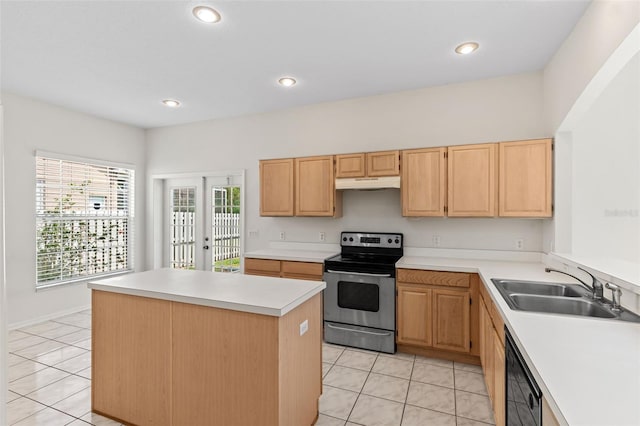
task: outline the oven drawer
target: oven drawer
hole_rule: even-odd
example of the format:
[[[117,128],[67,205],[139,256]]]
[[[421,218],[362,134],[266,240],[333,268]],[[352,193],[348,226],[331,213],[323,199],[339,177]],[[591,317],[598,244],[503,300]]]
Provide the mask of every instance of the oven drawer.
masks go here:
[[[439,271],[433,271],[409,269],[397,269],[397,282],[420,284],[439,286],[455,287],[466,288],[470,287],[471,274]]]
[[[395,333],[392,331],[339,323],[335,323],[324,321],[324,336],[326,341],[337,344],[354,347],[363,348],[380,352],[391,353],[395,353],[396,348],[395,343]]]

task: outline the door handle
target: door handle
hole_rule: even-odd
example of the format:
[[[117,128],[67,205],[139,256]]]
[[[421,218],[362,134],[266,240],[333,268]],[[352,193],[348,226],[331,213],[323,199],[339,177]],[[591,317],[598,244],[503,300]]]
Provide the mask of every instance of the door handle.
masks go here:
[[[209,245],[205,245],[204,247],[203,245],[203,249],[208,250],[210,248]]]
[[[378,336],[388,336],[392,334],[393,333],[388,332],[384,333],[380,333],[367,331],[355,329],[341,327],[335,326],[329,323],[326,323],[327,327],[338,330],[366,334]]]

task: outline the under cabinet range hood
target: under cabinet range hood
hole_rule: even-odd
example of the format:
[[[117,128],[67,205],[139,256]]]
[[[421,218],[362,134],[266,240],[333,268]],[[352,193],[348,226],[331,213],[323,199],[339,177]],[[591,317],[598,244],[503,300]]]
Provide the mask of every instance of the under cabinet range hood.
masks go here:
[[[358,190],[368,190],[392,188],[400,188],[400,176],[387,176],[385,177],[374,177],[352,178],[340,178],[336,179],[335,188],[337,190],[355,189]]]

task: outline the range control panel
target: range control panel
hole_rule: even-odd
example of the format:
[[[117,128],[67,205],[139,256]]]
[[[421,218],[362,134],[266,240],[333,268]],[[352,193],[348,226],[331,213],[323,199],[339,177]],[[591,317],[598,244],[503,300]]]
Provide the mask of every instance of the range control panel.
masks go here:
[[[399,233],[369,233],[347,232],[341,232],[341,246],[350,247],[367,247],[390,248],[403,248],[403,235]]]

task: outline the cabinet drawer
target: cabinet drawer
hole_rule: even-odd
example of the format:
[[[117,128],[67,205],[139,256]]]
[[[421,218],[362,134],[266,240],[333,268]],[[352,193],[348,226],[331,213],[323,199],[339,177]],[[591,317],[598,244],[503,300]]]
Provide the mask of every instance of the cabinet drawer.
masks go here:
[[[502,318],[500,313],[493,302],[490,308],[490,315],[492,319],[493,325],[496,331],[498,337],[503,347],[505,343],[504,328],[504,322]]]
[[[308,262],[282,261],[282,273],[284,277],[308,277],[320,280],[323,274],[323,263]]]
[[[470,284],[470,274],[438,271],[431,271],[408,269],[397,269],[397,279],[399,282],[423,284],[438,286],[469,288]]]
[[[251,258],[245,258],[245,272],[266,272],[276,274],[273,276],[278,276],[280,272],[280,260],[257,259]]]

